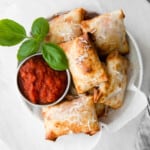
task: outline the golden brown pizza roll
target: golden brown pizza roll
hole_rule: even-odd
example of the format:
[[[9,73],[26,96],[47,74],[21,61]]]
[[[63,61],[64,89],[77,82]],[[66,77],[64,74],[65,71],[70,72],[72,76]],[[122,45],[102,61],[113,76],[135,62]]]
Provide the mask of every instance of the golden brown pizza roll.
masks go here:
[[[102,82],[107,81],[107,75],[99,58],[96,52],[96,51],[90,41],[88,35],[84,34],[86,35],[83,35],[74,39],[75,40],[70,41],[60,44],[60,45],[63,49],[68,59],[69,63],[69,68],[72,75],[74,84],[77,91],[77,93],[83,93],[97,86]]]
[[[105,55],[109,53],[114,50],[118,50],[120,53],[124,54],[128,53],[129,49],[126,37],[126,33],[124,23],[124,18],[125,16],[122,10],[118,10],[113,12],[100,15],[92,19],[88,20],[82,21],[82,28],[84,32],[90,32],[92,35],[95,42],[95,45],[99,48],[99,52],[101,55]]]
[[[108,56],[106,61],[107,65],[107,69],[109,77],[109,80],[106,82],[101,83],[100,87],[99,87],[101,94],[102,94],[100,100],[99,98],[99,102],[109,106],[115,109],[120,108],[118,107],[122,106],[124,100],[126,87],[127,85],[127,72],[129,65],[129,63],[126,57],[120,55],[118,51],[112,51]]]
[[[50,26],[50,30],[48,35],[46,39],[48,42],[59,43],[63,42],[68,41],[82,34],[82,32],[80,24],[84,17],[85,11],[83,8],[77,8],[67,13],[60,15],[56,16],[52,19],[49,22]]]
[[[87,96],[83,95],[77,99],[74,99],[69,101],[65,101],[56,105],[43,108],[43,115],[46,132],[46,139],[53,140],[54,140],[60,136],[72,133],[85,133],[91,135],[95,134],[96,132],[100,130],[99,124],[98,121],[96,114],[95,107],[93,102],[93,98],[91,96]]]

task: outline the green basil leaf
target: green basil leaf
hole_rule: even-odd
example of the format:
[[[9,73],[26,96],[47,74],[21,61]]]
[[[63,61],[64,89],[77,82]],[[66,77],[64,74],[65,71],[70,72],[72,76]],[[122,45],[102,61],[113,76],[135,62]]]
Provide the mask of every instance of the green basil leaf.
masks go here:
[[[18,51],[17,56],[19,62],[26,58],[27,57],[33,54],[37,53],[37,52],[39,48],[39,44],[36,40],[32,39],[28,40],[25,40],[27,41],[23,42]]]
[[[37,39],[41,41],[43,40],[49,31],[49,24],[47,20],[48,19],[46,19],[42,17],[38,18],[33,22],[31,32],[32,36]]]
[[[58,46],[54,44],[50,43],[46,43],[44,44],[43,45],[42,54],[45,61],[47,62],[49,66],[55,70],[60,70],[58,71],[65,70],[68,68],[68,61],[65,54],[64,53],[62,49]]]
[[[0,45],[5,46],[12,46],[17,44],[23,40],[26,36],[26,32],[23,26],[22,26],[16,22],[12,20],[8,19],[4,19],[0,20]]]

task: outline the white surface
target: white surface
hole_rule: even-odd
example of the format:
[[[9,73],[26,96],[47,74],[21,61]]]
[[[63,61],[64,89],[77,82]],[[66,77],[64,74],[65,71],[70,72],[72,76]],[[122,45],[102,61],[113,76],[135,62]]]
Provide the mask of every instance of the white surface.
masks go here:
[[[141,121],[140,127],[138,131],[136,142],[136,150],[149,150],[150,148],[150,116],[148,111],[146,111],[144,116],[143,117]]]
[[[16,51],[14,47],[8,48],[0,48],[0,74],[5,78],[0,81],[0,99],[1,103],[0,112],[0,136],[7,145],[13,150],[19,150],[17,149],[26,150],[35,149],[39,150],[46,149],[49,142],[45,141],[43,133],[44,132],[43,125],[36,118],[32,116],[28,110],[15,94],[14,94],[16,89],[12,89],[15,87],[15,80],[14,82],[15,75],[14,71],[16,67],[16,56],[17,48]],[[150,43],[150,30],[149,26],[150,22],[150,4],[148,4],[146,0],[122,0],[118,1],[110,0],[98,0],[101,5],[101,11],[109,11],[121,8],[125,11],[126,17],[126,21],[125,21],[127,28],[131,33],[137,41],[142,53],[144,62],[144,80],[142,88],[147,93],[150,80],[149,75],[149,67]],[[0,17],[8,17],[14,19],[24,25],[28,29],[30,29],[30,25],[26,23],[31,21],[36,17],[43,16],[47,17],[49,10],[45,9],[45,11],[40,12],[41,8],[43,11],[43,5],[39,5],[39,1],[33,0],[29,2],[29,0],[23,0],[25,1],[17,0],[0,0]],[[134,150],[134,143],[138,124],[141,117],[139,116],[132,121],[119,131],[116,133],[109,133],[105,130],[101,140],[98,144],[93,150],[120,150],[120,148],[123,150]],[[54,11],[58,12],[57,6],[51,5],[50,0],[42,0],[45,5]],[[70,2],[76,0],[70,0],[69,2],[66,0],[66,4],[70,10]],[[6,116],[7,119],[4,121],[2,116]],[[9,68],[4,68],[6,62]],[[29,119],[31,121],[32,127],[28,122]],[[63,2],[57,0],[59,5]],[[22,10],[26,11],[26,15],[22,15],[25,14]],[[28,1],[31,5],[27,6]],[[14,130],[18,127],[18,131]],[[13,62],[8,60],[12,60],[14,58]],[[32,12],[27,10],[33,10]],[[10,81],[12,82],[10,87]],[[8,134],[10,136],[4,136]],[[29,139],[27,137],[33,137]],[[87,7],[89,7],[88,4],[87,2]],[[42,140],[37,140],[40,138]],[[15,105],[15,108],[12,106]],[[11,73],[14,72],[14,74]]]

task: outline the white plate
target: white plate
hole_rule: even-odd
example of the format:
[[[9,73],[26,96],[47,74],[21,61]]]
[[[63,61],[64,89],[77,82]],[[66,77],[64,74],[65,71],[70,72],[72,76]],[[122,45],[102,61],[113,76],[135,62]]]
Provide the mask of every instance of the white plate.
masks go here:
[[[107,118],[106,118],[99,124],[102,125],[111,132],[115,132],[117,131],[125,125],[131,120],[135,118],[145,107],[146,104],[145,95],[139,90],[141,86],[143,74],[143,69],[142,60],[139,48],[138,48],[137,44],[134,39],[129,32],[127,34],[130,50],[128,57],[130,61],[130,67],[129,82],[126,94],[125,102],[123,106],[119,109],[114,111],[111,111]],[[76,142],[76,146],[78,150],[82,145],[87,148],[92,148],[97,144],[100,139],[102,132],[102,128],[101,131],[96,134],[92,136],[91,136],[84,134],[77,134],[65,135],[61,137],[58,138],[53,144],[54,148],[58,149],[56,148],[64,147],[71,150],[72,144],[75,140]],[[39,118],[43,121],[41,118],[41,111],[39,108],[35,108],[30,105],[26,103],[27,106],[35,116]],[[137,101],[137,105],[135,99],[139,98],[144,99],[141,104],[141,101]],[[140,104],[141,108],[137,110],[135,107],[139,106]],[[131,114],[131,111],[134,110],[135,108],[135,110],[134,114]]]

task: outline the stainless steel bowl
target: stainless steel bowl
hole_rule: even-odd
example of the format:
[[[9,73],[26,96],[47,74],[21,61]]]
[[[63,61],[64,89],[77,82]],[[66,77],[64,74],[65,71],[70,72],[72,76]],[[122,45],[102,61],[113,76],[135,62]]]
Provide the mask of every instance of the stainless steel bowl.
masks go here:
[[[30,100],[25,97],[19,87],[18,79],[19,75],[19,71],[22,65],[31,58],[38,55],[41,55],[41,53],[37,53],[37,54],[32,55],[23,60],[22,62],[18,64],[16,79],[16,81],[18,92],[22,100],[26,102],[28,104],[34,107],[37,107],[50,106],[54,105],[62,101],[67,94],[69,90],[71,82],[71,78],[70,73],[68,69],[66,69],[67,79],[67,85],[65,90],[61,97],[55,101],[47,104],[35,104],[30,101]]]

